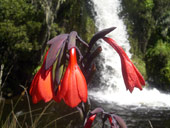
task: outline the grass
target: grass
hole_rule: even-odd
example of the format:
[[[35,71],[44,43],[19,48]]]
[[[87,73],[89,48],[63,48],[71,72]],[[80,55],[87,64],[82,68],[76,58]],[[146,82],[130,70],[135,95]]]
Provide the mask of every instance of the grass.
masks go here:
[[[3,128],[52,128],[63,128],[61,127],[68,128],[77,125],[83,124],[81,120],[80,119],[79,112],[77,109],[73,109],[68,107],[63,103],[62,102],[58,104],[53,101],[49,101],[51,102],[44,104],[46,103],[41,102],[37,104],[33,104],[30,102],[30,98],[28,94],[27,90],[25,87],[21,86],[24,90],[24,92],[18,97],[10,100],[0,99],[0,127]]]

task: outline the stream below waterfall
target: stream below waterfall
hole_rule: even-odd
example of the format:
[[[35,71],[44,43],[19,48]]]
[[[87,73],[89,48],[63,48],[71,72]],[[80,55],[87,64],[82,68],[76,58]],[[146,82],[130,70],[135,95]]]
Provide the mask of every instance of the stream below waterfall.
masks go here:
[[[113,103],[105,102],[95,99],[91,97],[91,101],[93,108],[99,107],[99,106],[103,108],[105,111],[112,112],[122,117],[126,123],[127,127],[130,128],[170,128],[170,108],[166,107],[153,107],[155,108],[144,106],[139,106],[141,107],[130,105],[120,105],[116,103]],[[109,124],[108,127],[109,128]],[[95,128],[97,128],[96,126]]]

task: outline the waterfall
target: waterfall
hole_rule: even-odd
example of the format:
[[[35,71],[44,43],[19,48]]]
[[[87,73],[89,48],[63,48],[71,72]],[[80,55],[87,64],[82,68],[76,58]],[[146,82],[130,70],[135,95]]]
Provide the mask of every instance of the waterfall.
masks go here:
[[[145,88],[141,91],[140,90],[135,88],[133,92],[133,94],[126,90],[121,71],[121,65],[120,58],[113,48],[103,41],[99,39],[98,44],[102,46],[102,51],[97,63],[100,67],[100,70],[97,70],[98,74],[100,74],[100,81],[96,81],[95,84],[100,85],[100,89],[98,88],[94,88],[89,91],[89,93],[90,97],[99,101],[103,102],[107,102],[111,103],[111,102],[123,105],[149,106],[154,107],[170,107],[170,100],[166,99],[170,99],[170,95],[161,93],[158,89],[153,89],[149,90]],[[118,13],[120,12],[121,8],[120,0],[92,0],[90,1],[93,7],[95,16],[94,15],[96,28],[97,28],[99,32],[100,30],[111,27],[117,27],[115,30],[108,35],[106,36],[113,38],[125,51],[129,57],[130,58],[131,58],[131,54],[129,53],[130,47],[128,40],[128,36],[127,34],[126,27],[123,22],[123,20],[119,18]]]

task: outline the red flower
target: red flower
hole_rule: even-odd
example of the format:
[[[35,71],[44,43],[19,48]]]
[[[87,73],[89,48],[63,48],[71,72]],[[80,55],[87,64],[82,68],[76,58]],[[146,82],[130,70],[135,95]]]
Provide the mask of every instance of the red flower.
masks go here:
[[[91,116],[87,119],[87,120],[85,124],[84,128],[91,128],[93,122],[96,116],[96,114],[95,114]]]
[[[126,54],[122,48],[116,44],[116,42],[110,38],[104,37],[102,38],[111,45],[118,53],[121,59],[121,63],[122,71],[123,76],[126,87],[126,88],[130,90],[130,92],[132,92],[134,88],[135,87],[140,88],[138,89],[142,90],[142,85],[145,85],[145,81],[142,76],[138,70],[131,61]]]
[[[77,106],[81,101],[86,102],[87,100],[87,85],[86,80],[77,63],[76,53],[76,49],[75,48],[71,48],[69,52],[70,52],[70,54],[69,63],[64,75],[64,76],[61,83],[61,87],[58,92],[57,91],[60,101],[63,98],[65,102],[68,106],[72,107],[72,108]]]
[[[52,99],[53,95],[52,75],[51,70],[52,68],[47,69],[49,70],[45,70],[45,63],[48,52],[47,52],[45,56],[45,58],[42,66],[38,72],[35,74],[37,75],[35,75],[30,88],[30,94],[32,97],[33,104],[34,103],[36,103],[40,101],[40,100],[44,100],[46,102],[50,101]]]

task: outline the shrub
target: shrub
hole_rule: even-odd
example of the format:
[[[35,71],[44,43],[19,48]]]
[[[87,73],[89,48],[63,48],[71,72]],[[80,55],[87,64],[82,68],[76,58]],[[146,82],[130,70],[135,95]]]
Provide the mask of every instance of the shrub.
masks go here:
[[[168,85],[170,82],[170,55],[169,57],[170,53],[170,44],[166,42],[161,41],[163,40],[158,40],[156,44],[153,48],[148,49],[148,50],[146,54],[146,65],[148,73],[148,77],[152,78],[155,82],[159,83],[163,83],[164,85]]]

